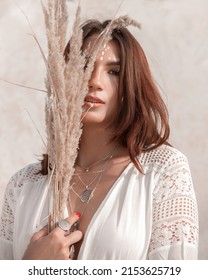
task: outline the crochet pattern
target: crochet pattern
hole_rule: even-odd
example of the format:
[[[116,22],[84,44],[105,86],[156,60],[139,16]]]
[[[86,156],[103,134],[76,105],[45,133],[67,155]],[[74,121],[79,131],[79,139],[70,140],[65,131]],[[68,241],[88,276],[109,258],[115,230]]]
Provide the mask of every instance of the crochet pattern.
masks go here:
[[[152,209],[152,229],[148,254],[149,259],[152,255],[163,247],[180,244],[184,242],[197,247],[198,239],[198,225],[197,208],[195,196],[193,189],[189,166],[186,157],[178,151],[170,147],[162,146],[154,150],[141,154],[139,158],[144,171],[146,173],[154,171],[154,176],[155,186],[153,194]],[[42,174],[37,174],[41,167],[39,163],[30,165],[16,173],[11,179],[6,190],[5,196],[5,200],[2,212],[2,217],[0,223],[0,236],[8,241],[12,242],[13,236],[14,210],[23,185],[27,183],[32,184],[39,184],[46,178]]]

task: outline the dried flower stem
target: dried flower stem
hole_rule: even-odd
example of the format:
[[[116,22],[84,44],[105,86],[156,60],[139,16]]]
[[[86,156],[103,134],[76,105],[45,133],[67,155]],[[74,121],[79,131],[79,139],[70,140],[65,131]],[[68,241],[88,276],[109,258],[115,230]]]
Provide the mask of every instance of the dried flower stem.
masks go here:
[[[80,27],[80,7],[78,6],[70,40],[70,51],[67,63],[65,62],[63,54],[64,52],[68,21],[68,17],[66,4],[66,0],[57,0],[52,1],[48,0],[47,7],[43,7],[43,11],[45,18],[46,31],[48,43],[48,56],[47,61],[42,53],[47,69],[47,76],[45,81],[47,92],[47,97],[45,111],[46,119],[47,141],[47,153],[49,157],[49,162],[52,172],[49,170],[51,176],[50,179],[53,197],[51,215],[51,223],[50,228],[52,229],[56,226],[58,221],[64,217],[64,211],[68,199],[70,183],[74,170],[74,165],[77,155],[78,146],[82,131],[81,121],[82,119],[84,98],[88,90],[88,82],[94,67],[94,63],[98,52],[110,38],[111,33],[114,28],[121,28],[130,24],[140,27],[140,25],[126,16],[117,19],[113,19],[98,39],[95,44],[86,68],[85,66],[86,62],[85,53],[81,52],[82,44],[82,31]]]

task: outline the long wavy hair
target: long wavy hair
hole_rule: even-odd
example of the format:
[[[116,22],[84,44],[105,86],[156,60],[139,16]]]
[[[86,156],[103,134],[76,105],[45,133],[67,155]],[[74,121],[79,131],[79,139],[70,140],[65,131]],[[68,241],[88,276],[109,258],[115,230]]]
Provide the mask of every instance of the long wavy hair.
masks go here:
[[[120,48],[120,62],[121,60],[120,70],[118,92],[118,103],[119,105],[111,124],[114,133],[111,140],[119,142],[123,146],[127,148],[130,158],[138,170],[142,173],[142,168],[139,162],[138,156],[143,152],[147,152],[156,148],[163,144],[168,144],[168,140],[170,132],[167,108],[153,79],[147,59],[141,46],[132,34],[124,27],[112,29],[111,38],[117,42]],[[103,22],[96,20],[89,20],[82,25],[81,27],[83,31],[83,42],[92,35],[100,35],[111,22],[111,20],[107,20]],[[42,174],[47,174],[48,163],[46,154],[42,161]],[[70,51],[70,40],[65,48],[64,55],[66,62]]]

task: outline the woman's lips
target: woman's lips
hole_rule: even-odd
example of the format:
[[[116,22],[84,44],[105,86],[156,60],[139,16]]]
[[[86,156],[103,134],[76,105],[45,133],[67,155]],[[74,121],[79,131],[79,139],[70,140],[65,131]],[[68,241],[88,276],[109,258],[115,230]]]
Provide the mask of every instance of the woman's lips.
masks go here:
[[[88,96],[85,97],[85,100],[84,105],[87,107],[92,107],[94,108],[99,107],[104,104],[106,103],[101,99],[100,98],[88,95]]]

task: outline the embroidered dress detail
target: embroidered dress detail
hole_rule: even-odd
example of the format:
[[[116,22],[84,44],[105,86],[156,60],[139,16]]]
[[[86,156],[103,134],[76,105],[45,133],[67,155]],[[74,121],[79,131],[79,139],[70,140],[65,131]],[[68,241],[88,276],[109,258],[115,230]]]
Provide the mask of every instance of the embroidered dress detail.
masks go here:
[[[79,252],[78,259],[109,259],[113,260],[126,259],[197,259],[198,245],[198,218],[197,205],[189,167],[186,157],[176,149],[165,145],[149,152],[142,153],[139,157],[145,175],[138,172],[131,162],[115,183],[95,213],[84,235],[83,242]],[[0,247],[4,249],[0,251],[0,259],[12,258],[20,260],[35,229],[34,225],[38,222],[36,212],[40,212],[41,222],[49,214],[47,206],[41,207],[41,200],[48,177],[37,174],[40,169],[40,164],[32,164],[21,170],[12,177],[6,189],[0,224]],[[90,192],[82,195],[84,200],[89,200],[92,193]]]
[[[8,184],[5,192],[5,196],[4,203],[2,208],[0,224],[0,237],[4,237],[5,239],[9,241],[13,241],[13,232],[14,218],[14,214],[16,206],[17,199],[21,192],[23,186],[27,181],[31,184],[35,184],[42,180],[44,176],[38,173],[40,171],[41,167],[40,163],[37,163],[29,165],[25,168],[19,171],[14,175],[13,175]]]

